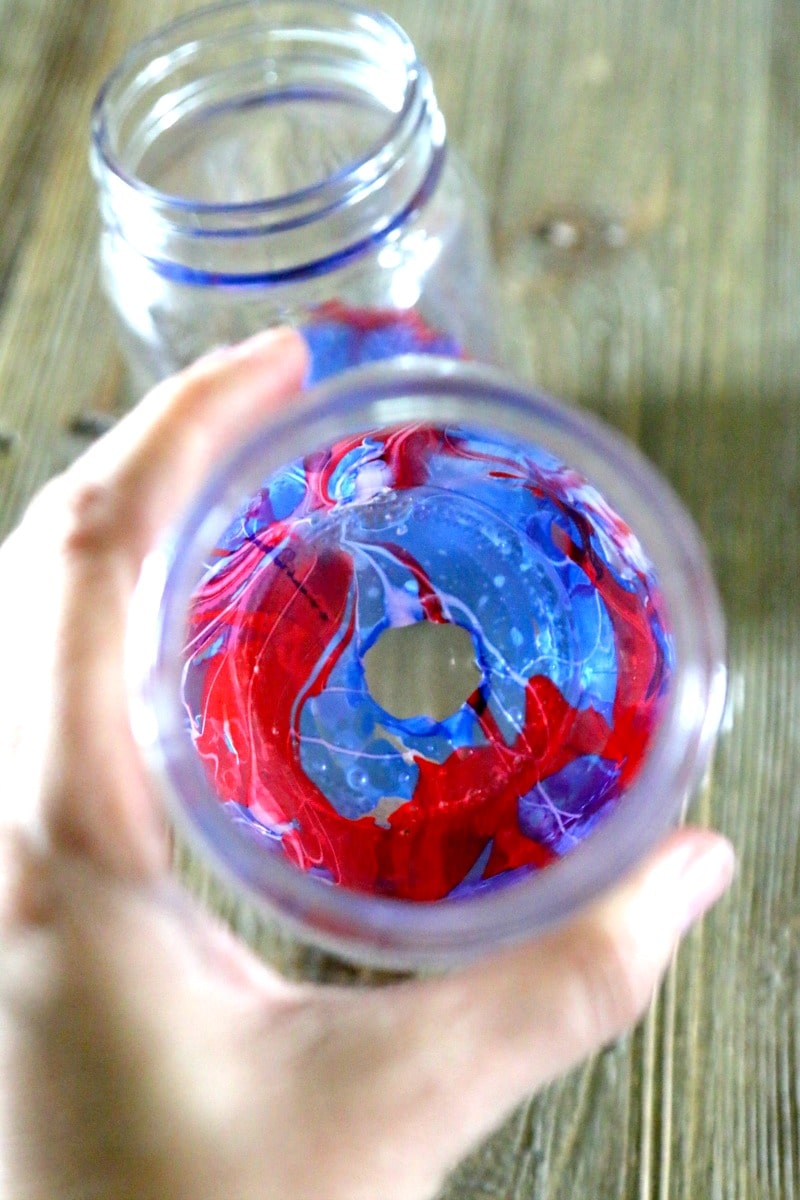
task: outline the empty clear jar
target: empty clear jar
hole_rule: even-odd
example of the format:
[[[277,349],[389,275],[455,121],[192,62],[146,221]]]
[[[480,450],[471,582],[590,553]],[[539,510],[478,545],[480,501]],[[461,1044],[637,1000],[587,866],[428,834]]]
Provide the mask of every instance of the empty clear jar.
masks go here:
[[[104,284],[116,314],[135,391],[141,391],[216,345],[233,342],[273,323],[290,323],[308,330],[315,379],[357,363],[410,351],[496,360],[498,344],[490,255],[480,194],[446,141],[445,125],[428,75],[407,35],[388,16],[338,0],[250,0],[199,11],[172,24],[132,48],[103,85],[93,111],[91,156],[102,216],[101,260]]]

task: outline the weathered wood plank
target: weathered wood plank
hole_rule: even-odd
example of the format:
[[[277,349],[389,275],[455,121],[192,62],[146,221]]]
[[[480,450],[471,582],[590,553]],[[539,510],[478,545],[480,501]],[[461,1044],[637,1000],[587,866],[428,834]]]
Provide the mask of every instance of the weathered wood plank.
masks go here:
[[[124,4],[112,8],[95,0],[62,6],[47,0],[7,0],[0,12],[0,89],[16,97],[0,124],[0,194],[4,218],[0,235],[0,429],[15,437],[11,452],[0,456],[0,528],[7,529],[34,488],[72,457],[81,444],[67,434],[70,422],[79,412],[112,408],[121,382],[110,322],[97,282],[95,198],[87,164],[87,139],[90,108],[99,82],[130,42],[176,11],[176,6],[161,0],[146,7]]]
[[[488,195],[518,368],[541,386],[602,415],[637,440],[677,486],[707,538],[729,617],[731,681],[728,721],[710,783],[692,813],[727,830],[741,849],[741,869],[734,896],[692,936],[644,1027],[527,1105],[453,1176],[447,1200],[575,1200],[794,1200],[800,1196],[800,800],[800,262],[800,11],[794,0],[575,0],[566,6],[547,0],[392,0],[385,6],[408,28],[432,70],[452,134]],[[127,43],[189,2],[0,0],[0,526],[6,529],[35,487],[81,446],[66,428],[80,411],[112,410],[121,378],[96,278],[94,199],[86,163],[85,131],[94,87]],[[332,966],[261,926],[195,869],[194,883],[287,969],[330,975]]]

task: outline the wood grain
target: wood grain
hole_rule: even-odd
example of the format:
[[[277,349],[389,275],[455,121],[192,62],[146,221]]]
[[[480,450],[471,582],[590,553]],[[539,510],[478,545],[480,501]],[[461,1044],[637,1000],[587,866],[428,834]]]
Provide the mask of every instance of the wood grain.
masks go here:
[[[691,936],[649,1016],[637,1031],[531,1102],[452,1176],[446,1200],[794,1200],[800,1196],[800,468],[800,14],[796,0],[447,0],[391,0],[385,5],[411,33],[430,66],[452,132],[488,196],[516,365],[529,380],[603,416],[638,442],[678,489],[706,537],[729,620],[730,693],[725,728],[711,778],[692,817],[725,829],[740,848],[741,864],[734,895]],[[0,0],[0,525],[7,529],[37,485],[81,448],[68,426],[79,413],[113,410],[121,373],[95,272],[95,221],[84,134],[97,81],[132,39],[189,3],[82,0]],[[287,969],[317,975],[348,974],[260,925],[193,868],[195,885]]]

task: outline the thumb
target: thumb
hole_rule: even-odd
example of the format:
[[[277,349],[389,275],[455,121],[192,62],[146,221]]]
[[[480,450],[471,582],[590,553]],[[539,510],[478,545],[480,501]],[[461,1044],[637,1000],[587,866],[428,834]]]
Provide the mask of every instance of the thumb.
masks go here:
[[[547,935],[457,974],[409,983],[361,998],[360,1027],[370,1026],[377,1034],[391,1089],[381,1086],[380,1104],[396,1134],[405,1126],[397,1144],[420,1146],[419,1157],[445,1172],[527,1095],[565,1071],[632,1025],[644,1011],[684,931],[727,889],[734,871],[734,852],[726,839],[708,831],[685,829],[670,835],[644,866],[583,915]]]

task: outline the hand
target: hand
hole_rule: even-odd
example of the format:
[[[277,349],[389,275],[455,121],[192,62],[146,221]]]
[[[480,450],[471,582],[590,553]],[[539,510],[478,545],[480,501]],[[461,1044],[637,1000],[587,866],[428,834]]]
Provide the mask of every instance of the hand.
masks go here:
[[[127,610],[143,555],[191,495],[218,454],[299,389],[306,362],[299,337],[278,331],[210,356],[162,385],[66,473],[46,486],[0,552],[0,610],[4,639],[0,742],[5,788],[0,814],[0,1199],[18,1200],[418,1200],[433,1195],[449,1168],[524,1097],[626,1029],[644,1009],[683,931],[724,891],[734,870],[731,846],[716,834],[689,829],[673,834],[635,875],[566,927],[458,973],[371,990],[349,990],[294,984],[281,979],[193,902],[169,874],[166,828],[129,732],[121,658]]]

